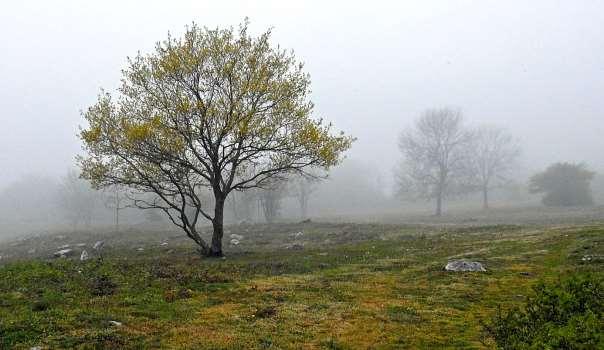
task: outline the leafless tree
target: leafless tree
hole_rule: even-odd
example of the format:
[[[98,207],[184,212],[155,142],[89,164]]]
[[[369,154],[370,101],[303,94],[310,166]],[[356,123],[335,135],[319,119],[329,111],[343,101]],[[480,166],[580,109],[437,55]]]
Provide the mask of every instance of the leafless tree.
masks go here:
[[[273,181],[258,192],[258,197],[259,203],[267,223],[273,223],[280,215],[282,201],[285,196],[286,188],[284,180],[277,180]]]
[[[501,185],[508,180],[508,175],[520,153],[520,148],[513,136],[505,129],[491,126],[484,126],[475,130],[468,151],[471,156],[470,160],[473,174],[476,184],[482,193],[484,210],[489,208],[489,190],[497,186]]]
[[[436,201],[435,215],[440,216],[442,212],[443,199],[448,195],[459,191],[463,188],[469,171],[466,150],[471,138],[471,133],[464,128],[462,114],[460,110],[445,108],[426,110],[416,122],[414,126],[402,132],[399,141],[399,146],[403,159],[397,175],[401,192],[418,194]]]
[[[74,228],[80,223],[89,226],[96,210],[101,198],[100,193],[94,190],[89,182],[79,178],[79,174],[74,170],[70,170],[62,179],[58,186],[58,199],[60,207],[62,208],[66,217]]]
[[[130,199],[124,188],[120,188],[120,186],[112,186],[105,189],[105,197],[104,204],[107,209],[114,211],[114,219],[115,231],[119,233],[120,217],[120,211],[129,207]]]
[[[308,202],[312,193],[315,191],[317,182],[320,180],[320,177],[314,176],[303,175],[299,175],[289,180],[291,195],[297,199],[299,205],[300,211],[300,219],[302,220],[307,219],[308,215]]]

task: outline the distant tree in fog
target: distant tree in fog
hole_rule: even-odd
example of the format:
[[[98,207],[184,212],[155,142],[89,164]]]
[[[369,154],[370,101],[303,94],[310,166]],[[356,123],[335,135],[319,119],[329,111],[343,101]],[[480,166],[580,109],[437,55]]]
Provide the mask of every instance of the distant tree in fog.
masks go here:
[[[104,192],[105,196],[104,200],[104,204],[106,208],[112,210],[114,214],[114,221],[115,231],[119,233],[120,217],[120,212],[128,207],[131,200],[128,196],[125,189],[119,186],[115,185],[114,186],[106,187]]]
[[[286,184],[283,180],[273,181],[262,189],[258,189],[258,199],[264,215],[266,222],[272,223],[279,217],[281,213],[282,201],[286,193]]]
[[[530,193],[545,193],[542,200],[543,204],[550,206],[572,206],[593,205],[593,200],[590,185],[595,173],[588,170],[584,164],[562,163],[555,163],[547,168],[544,172],[539,173],[531,177],[529,187]]]
[[[441,216],[443,200],[449,194],[460,192],[465,189],[470,169],[467,148],[471,140],[471,133],[464,128],[462,113],[458,110],[447,108],[426,110],[411,128],[402,132],[399,141],[399,148],[403,156],[403,160],[397,174],[398,185],[401,193],[415,193],[436,201],[435,215]]]
[[[74,228],[80,223],[90,225],[100,203],[101,195],[98,191],[94,190],[89,182],[80,178],[78,173],[74,170],[70,170],[61,180],[58,186],[57,193],[59,204],[66,218]]]
[[[327,168],[337,165],[354,139],[341,133],[334,134],[332,126],[315,117],[310,99],[310,78],[292,53],[270,44],[271,30],[256,36],[250,35],[247,21],[237,28],[215,29],[201,28],[195,25],[188,27],[181,38],[171,37],[157,44],[154,52],[147,55],[140,54],[128,63],[117,98],[103,92],[96,103],[83,114],[87,124],[80,134],[87,154],[78,160],[84,177],[98,187],[124,186],[138,193],[155,193],[154,200],[136,199],[138,208],[161,210],[198,245],[201,253],[207,256],[222,256],[225,202],[230,192],[260,188],[273,179],[306,172],[307,168]],[[204,218],[212,223],[213,231],[210,243],[200,235],[196,224]],[[212,210],[206,210],[199,189],[209,189],[214,198]]]
[[[469,144],[468,152],[470,156],[471,174],[475,179],[476,185],[482,193],[483,203],[483,209],[489,209],[489,190],[497,186],[501,185],[508,180],[507,176],[520,152],[519,146],[512,136],[507,130],[496,127],[481,127],[472,132],[472,140]]]
[[[308,218],[308,202],[312,193],[313,193],[316,188],[316,185],[320,178],[315,176],[299,175],[294,177],[289,180],[289,190],[291,194],[297,201],[299,206],[300,212],[300,219],[303,220]]]
[[[254,212],[257,208],[258,196],[258,189],[251,189],[244,191],[236,191],[232,192],[228,199],[230,206],[231,211],[235,222],[249,222],[253,221],[254,216]]]

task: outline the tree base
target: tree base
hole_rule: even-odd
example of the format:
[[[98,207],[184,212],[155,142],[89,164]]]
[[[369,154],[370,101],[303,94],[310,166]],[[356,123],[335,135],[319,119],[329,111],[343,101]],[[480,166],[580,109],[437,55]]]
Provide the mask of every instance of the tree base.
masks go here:
[[[224,255],[222,251],[215,252],[210,250],[205,251],[203,250],[199,250],[200,255],[204,256],[202,257],[213,258],[219,258],[224,257]]]

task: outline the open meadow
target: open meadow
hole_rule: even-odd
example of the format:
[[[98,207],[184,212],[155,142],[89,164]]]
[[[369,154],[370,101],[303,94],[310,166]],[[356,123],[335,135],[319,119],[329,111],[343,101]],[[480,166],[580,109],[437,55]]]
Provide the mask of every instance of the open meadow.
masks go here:
[[[447,223],[441,219],[433,224],[372,224],[304,222],[268,225],[246,224],[226,226],[226,258],[202,258],[189,241],[176,231],[125,229],[120,233],[79,232],[30,237],[0,245],[0,348],[28,349],[35,346],[46,349],[289,349],[491,349],[495,344],[484,333],[482,324],[489,321],[499,308],[505,310],[522,303],[532,292],[531,286],[541,280],[550,281],[579,271],[604,276],[604,225],[593,211],[586,216],[568,214],[567,222],[523,222],[489,224],[487,220],[462,218]],[[487,272],[451,272],[442,269],[449,260],[461,258],[481,262]],[[53,252],[66,245],[74,249],[73,257],[53,258]],[[105,241],[101,254],[93,253],[92,245],[99,240]],[[90,260],[79,261],[82,249],[90,254]],[[229,244],[230,234],[238,239],[238,245]],[[554,217],[561,212],[550,211],[548,215]],[[548,210],[538,209],[546,216]]]

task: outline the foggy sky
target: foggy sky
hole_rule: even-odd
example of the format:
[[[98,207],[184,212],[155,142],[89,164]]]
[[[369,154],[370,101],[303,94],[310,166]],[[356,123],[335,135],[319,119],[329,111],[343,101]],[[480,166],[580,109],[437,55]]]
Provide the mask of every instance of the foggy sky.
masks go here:
[[[210,27],[236,25],[248,16],[255,33],[274,27],[273,43],[293,50],[311,75],[316,113],[359,139],[348,154],[349,158],[375,164],[382,178],[390,178],[399,156],[396,146],[398,133],[428,107],[451,106],[462,108],[468,122],[497,124],[508,127],[520,140],[523,150],[523,163],[532,171],[555,161],[585,161],[595,170],[604,171],[604,4],[599,1],[311,1],[94,1],[2,1],[0,19],[0,188],[25,174],[64,175],[81,148],[76,135],[82,120],[79,112],[94,102],[101,87],[111,90],[117,87],[127,57],[151,50],[156,41],[165,39],[169,30],[178,36],[191,21]]]

